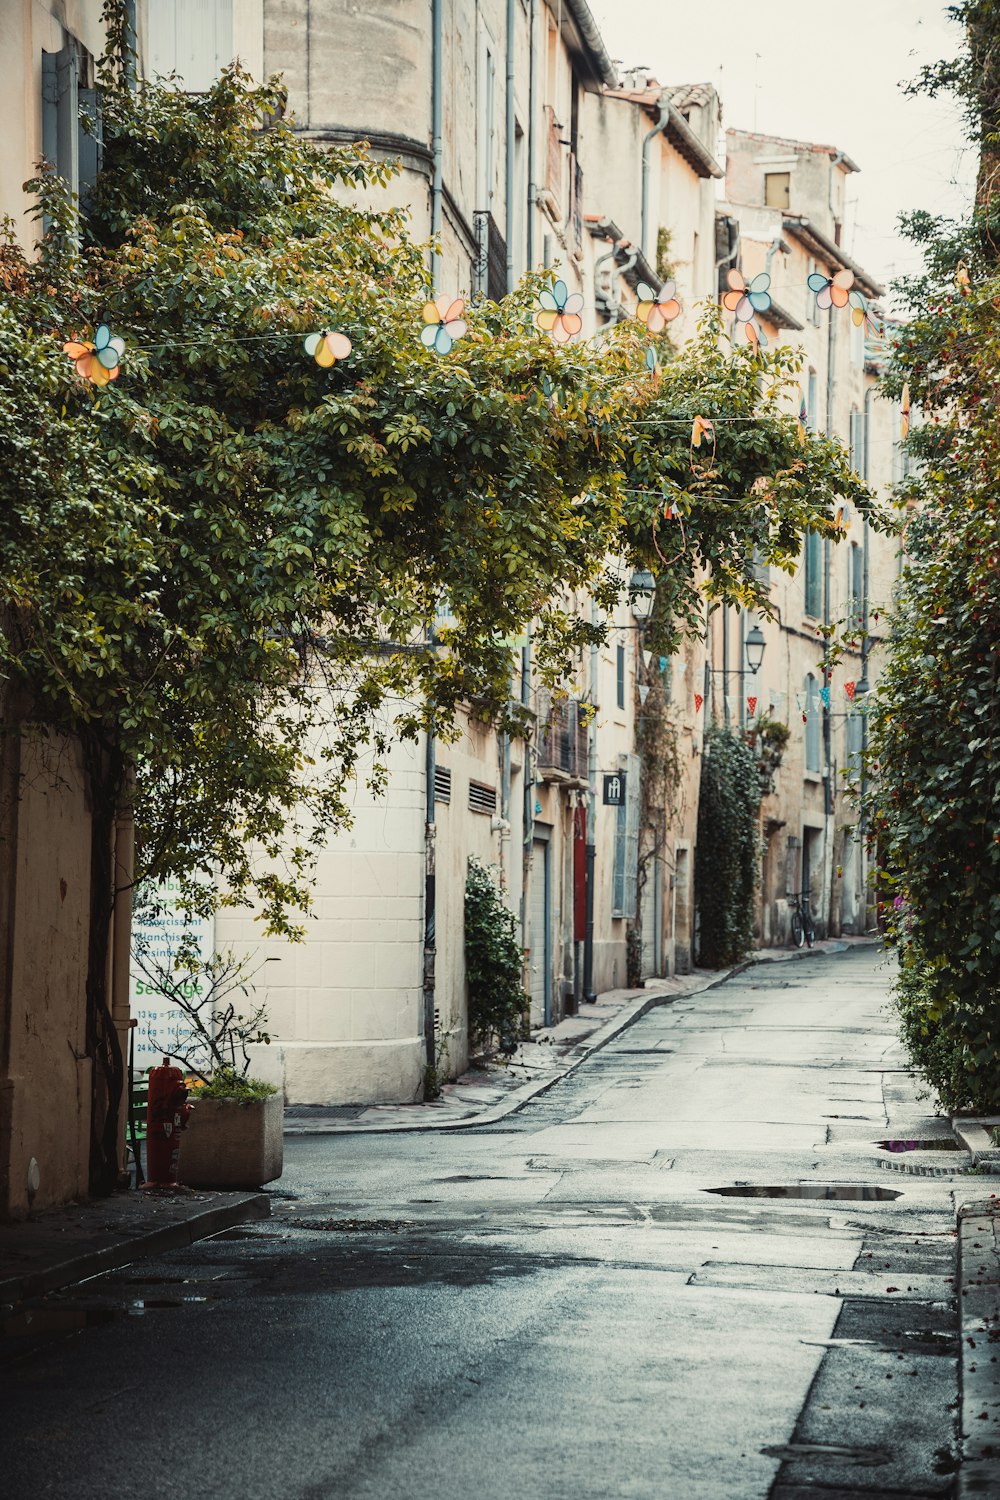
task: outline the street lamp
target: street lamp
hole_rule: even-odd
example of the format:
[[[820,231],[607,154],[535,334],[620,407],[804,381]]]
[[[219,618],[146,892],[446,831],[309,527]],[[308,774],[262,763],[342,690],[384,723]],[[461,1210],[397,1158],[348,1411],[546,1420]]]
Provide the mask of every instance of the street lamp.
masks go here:
[[[759,624],[755,624],[746,637],[745,642],[745,652],[747,666],[751,674],[756,675],[762,664],[766,643],[765,638]]]
[[[629,599],[631,610],[636,621],[642,627],[649,619],[653,608],[655,584],[654,576],[647,570],[640,570],[633,573],[628,586]]]

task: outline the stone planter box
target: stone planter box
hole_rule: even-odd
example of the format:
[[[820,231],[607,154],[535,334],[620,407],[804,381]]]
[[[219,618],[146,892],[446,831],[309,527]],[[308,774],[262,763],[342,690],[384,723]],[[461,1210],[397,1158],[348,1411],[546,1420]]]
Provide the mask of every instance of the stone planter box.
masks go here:
[[[187,1186],[220,1189],[252,1189],[280,1177],[283,1167],[283,1095],[278,1093],[267,1098],[243,1103],[230,1099],[194,1099],[190,1120],[181,1137],[178,1173],[179,1181]]]

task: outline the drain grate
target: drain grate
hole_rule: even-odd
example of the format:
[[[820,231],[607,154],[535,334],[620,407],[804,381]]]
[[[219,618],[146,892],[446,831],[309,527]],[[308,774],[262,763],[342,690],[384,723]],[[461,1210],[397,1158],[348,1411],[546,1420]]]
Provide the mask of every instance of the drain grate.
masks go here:
[[[948,1167],[928,1166],[906,1161],[876,1159],[875,1163],[880,1169],[913,1176],[929,1178],[949,1178],[966,1170],[972,1159],[967,1157],[964,1161]]]

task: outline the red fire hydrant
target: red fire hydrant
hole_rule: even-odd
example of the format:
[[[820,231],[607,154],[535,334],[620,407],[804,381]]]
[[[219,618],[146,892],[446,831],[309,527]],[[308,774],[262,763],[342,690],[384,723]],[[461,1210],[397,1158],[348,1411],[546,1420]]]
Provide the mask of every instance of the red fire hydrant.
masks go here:
[[[181,1133],[190,1115],[192,1106],[186,1102],[188,1093],[181,1070],[171,1065],[169,1057],[165,1055],[162,1066],[150,1069],[147,1109],[146,1180],[148,1185],[177,1186],[176,1180]]]

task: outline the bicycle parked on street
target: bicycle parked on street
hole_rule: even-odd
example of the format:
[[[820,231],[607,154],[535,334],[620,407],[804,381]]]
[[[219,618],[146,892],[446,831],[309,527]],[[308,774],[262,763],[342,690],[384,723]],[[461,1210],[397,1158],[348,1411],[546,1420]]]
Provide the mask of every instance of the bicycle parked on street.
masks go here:
[[[789,893],[788,898],[791,910],[791,934],[796,947],[801,948],[804,942],[809,948],[813,946],[816,934],[814,922],[809,905],[810,892],[807,888],[799,894]]]

